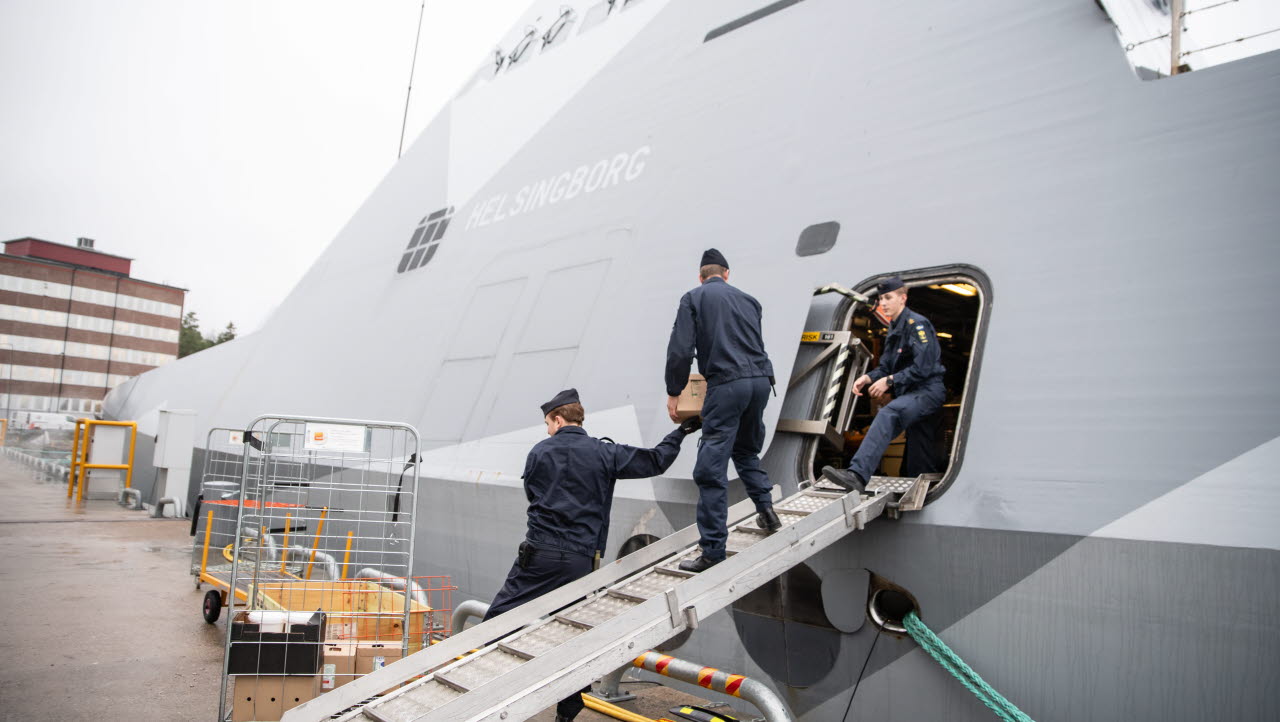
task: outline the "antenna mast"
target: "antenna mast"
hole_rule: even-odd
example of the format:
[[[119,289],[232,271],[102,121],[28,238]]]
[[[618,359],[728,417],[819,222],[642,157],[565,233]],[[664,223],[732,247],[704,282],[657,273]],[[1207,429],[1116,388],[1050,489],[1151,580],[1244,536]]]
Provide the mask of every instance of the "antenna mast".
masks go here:
[[[1184,0],[1171,0],[1170,5],[1171,9],[1172,25],[1170,33],[1171,47],[1171,65],[1170,76],[1175,75],[1179,73],[1181,49],[1181,19],[1183,15]]]
[[[406,95],[406,100],[399,147],[397,157],[400,158],[403,152],[403,148],[404,138],[407,126],[407,117],[409,110],[409,105],[416,62],[420,40],[422,21],[425,10],[425,0],[422,0],[420,7],[420,14],[415,42],[413,57],[411,64],[408,89]]]

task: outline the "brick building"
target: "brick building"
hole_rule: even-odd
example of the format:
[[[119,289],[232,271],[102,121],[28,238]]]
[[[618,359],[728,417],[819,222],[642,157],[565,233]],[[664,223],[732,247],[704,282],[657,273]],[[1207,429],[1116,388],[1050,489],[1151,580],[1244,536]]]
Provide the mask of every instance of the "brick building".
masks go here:
[[[185,290],[129,277],[131,259],[95,251],[92,239],[79,239],[76,247],[32,238],[4,241],[4,254],[0,256],[0,382],[5,390],[0,399],[12,423],[26,426],[36,412],[86,415],[100,412],[107,391],[128,378],[176,359]]]

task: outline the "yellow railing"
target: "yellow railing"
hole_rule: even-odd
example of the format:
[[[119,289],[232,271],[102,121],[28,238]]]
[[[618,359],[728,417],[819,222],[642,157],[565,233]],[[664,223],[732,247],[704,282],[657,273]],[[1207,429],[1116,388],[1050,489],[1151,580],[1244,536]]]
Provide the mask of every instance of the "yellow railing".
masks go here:
[[[132,421],[111,421],[82,418],[77,420],[73,441],[70,471],[68,477],[67,497],[71,498],[74,491],[77,502],[83,500],[85,486],[87,481],[86,472],[93,469],[125,470],[124,488],[130,488],[134,462],[137,436],[137,423]],[[132,433],[129,441],[128,462],[124,464],[112,464],[88,463],[89,450],[94,429],[101,426],[129,427]]]

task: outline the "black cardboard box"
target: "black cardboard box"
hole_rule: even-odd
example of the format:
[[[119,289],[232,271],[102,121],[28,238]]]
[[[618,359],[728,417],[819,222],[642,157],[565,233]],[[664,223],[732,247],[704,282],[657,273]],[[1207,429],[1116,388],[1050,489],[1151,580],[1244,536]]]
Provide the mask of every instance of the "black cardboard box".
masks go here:
[[[315,612],[306,623],[290,624],[288,632],[261,632],[259,624],[247,621],[248,611],[240,611],[232,618],[231,647],[227,670],[229,674],[261,674],[316,675],[321,671],[325,636],[326,616],[323,612]]]

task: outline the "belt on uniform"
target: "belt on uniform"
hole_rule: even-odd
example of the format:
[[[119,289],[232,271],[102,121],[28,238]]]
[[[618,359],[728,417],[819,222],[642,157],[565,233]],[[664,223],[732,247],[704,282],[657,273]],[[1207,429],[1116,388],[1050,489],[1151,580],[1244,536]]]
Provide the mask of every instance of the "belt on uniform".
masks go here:
[[[521,544],[521,553],[526,554],[530,557],[535,556],[541,558],[560,560],[570,560],[574,558],[583,558],[588,559],[593,558],[591,554],[567,550],[542,547],[537,546],[526,541]]]

